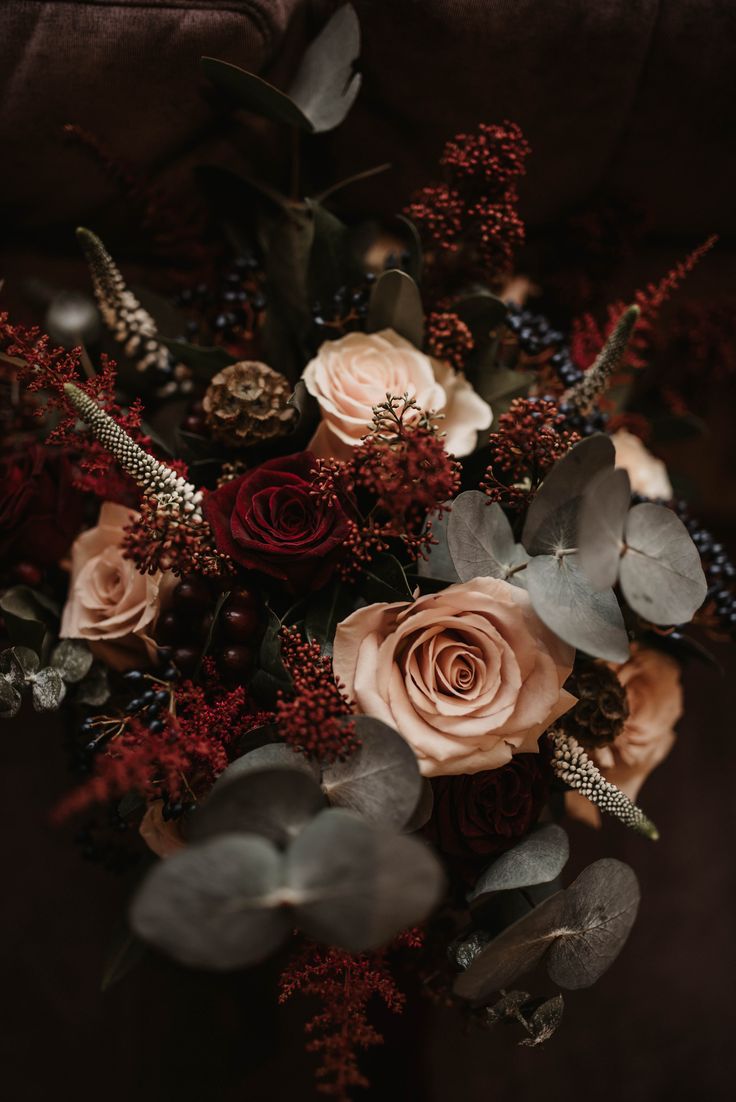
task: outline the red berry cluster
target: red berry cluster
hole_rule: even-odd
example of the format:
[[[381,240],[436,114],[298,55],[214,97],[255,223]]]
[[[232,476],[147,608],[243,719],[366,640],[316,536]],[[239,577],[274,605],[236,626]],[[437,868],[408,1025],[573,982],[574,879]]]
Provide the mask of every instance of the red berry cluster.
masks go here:
[[[359,746],[354,724],[344,718],[351,715],[352,708],[333,672],[331,659],[321,654],[319,643],[305,641],[295,629],[281,628],[281,652],[283,663],[293,681],[294,695],[279,694],[276,709],[276,718],[281,736],[293,747],[325,764],[344,759]]]
[[[178,516],[159,510],[155,498],[146,495],[140,502],[138,517],[126,526],[123,544],[125,557],[133,561],[141,573],[155,573],[159,571],[170,571],[179,576],[194,574],[212,577],[220,577],[233,573],[233,568],[227,557],[216,551],[212,531],[207,523],[194,524],[187,515]]]
[[[432,312],[427,319],[426,345],[430,355],[440,360],[448,362],[458,371],[463,371],[469,354],[473,350],[474,342],[472,334],[469,328],[455,312]]]
[[[570,449],[580,438],[578,434],[564,428],[564,418],[555,402],[532,397],[513,400],[508,411],[499,418],[497,430],[490,435],[492,459],[481,484],[483,490],[491,499],[514,509],[522,509],[526,507],[550,467]]]
[[[203,647],[213,629],[215,605],[223,584],[195,575],[183,577],[172,592],[169,608],[159,617],[156,627],[156,641],[171,651],[171,661],[184,676],[191,676],[198,666]],[[261,631],[261,608],[259,602],[249,590],[239,587],[228,594],[218,614],[210,654],[214,659],[219,676],[228,684],[244,680],[252,668]]]
[[[447,178],[445,182],[426,186],[415,193],[406,212],[433,245],[439,256],[463,258],[458,268],[466,282],[474,268],[487,279],[498,282],[510,272],[515,250],[524,241],[524,226],[517,212],[518,198],[515,182],[525,173],[525,161],[530,148],[519,127],[509,122],[499,125],[481,124],[475,133],[458,135],[446,144],[441,161]]]

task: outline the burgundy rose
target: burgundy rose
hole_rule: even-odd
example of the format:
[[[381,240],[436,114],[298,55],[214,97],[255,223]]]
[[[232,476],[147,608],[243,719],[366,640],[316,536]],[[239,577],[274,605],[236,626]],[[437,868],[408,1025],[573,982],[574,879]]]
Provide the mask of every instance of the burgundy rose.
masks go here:
[[[238,478],[224,484],[206,498],[204,506],[206,516],[213,529],[219,550],[244,567],[262,572],[283,580],[291,590],[322,585],[331,575],[336,560],[342,552],[347,531],[346,516],[339,504],[329,505],[311,495],[311,473],[317,463],[311,453],[303,452],[269,461]]]
[[[64,453],[32,443],[28,448],[5,456],[0,462],[0,562],[25,561],[44,566],[56,563],[64,555],[79,530],[83,515],[83,496],[73,485],[73,466]]]
[[[433,814],[424,832],[438,850],[458,865],[458,871],[469,874],[476,873],[494,857],[513,846],[534,825],[549,794],[550,779],[549,756],[543,752],[516,755],[502,768],[470,775],[441,776],[433,779],[434,805]]]

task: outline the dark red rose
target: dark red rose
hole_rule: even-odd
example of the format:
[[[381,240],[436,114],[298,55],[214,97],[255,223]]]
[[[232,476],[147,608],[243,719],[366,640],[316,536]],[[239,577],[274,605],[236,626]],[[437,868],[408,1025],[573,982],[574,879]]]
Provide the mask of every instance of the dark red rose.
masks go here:
[[[457,862],[458,872],[476,873],[494,857],[508,849],[531,829],[548,797],[551,777],[548,754],[541,752],[537,754],[516,754],[508,764],[498,769],[469,775],[444,776],[433,779],[434,805],[433,814],[424,832],[439,851]]]
[[[224,484],[205,498],[204,512],[213,529],[218,549],[246,568],[260,571],[283,580],[291,590],[320,586],[331,576],[336,561],[343,552],[347,532],[346,515],[339,504],[329,505],[311,495],[311,472],[317,464],[311,453],[303,452],[269,461],[240,477]]]
[[[23,561],[45,566],[54,564],[62,558],[77,534],[82,522],[84,495],[73,486],[74,469],[68,457],[62,452],[34,444],[23,450],[5,456],[0,462],[0,561],[6,565]]]

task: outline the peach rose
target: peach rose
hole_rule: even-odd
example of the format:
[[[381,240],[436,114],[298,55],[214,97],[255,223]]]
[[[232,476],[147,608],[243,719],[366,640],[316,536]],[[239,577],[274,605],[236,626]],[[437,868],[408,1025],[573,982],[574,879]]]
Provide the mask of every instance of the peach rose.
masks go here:
[[[124,526],[137,516],[132,510],[117,504],[104,503],[101,508],[97,526],[82,533],[73,544],[71,552],[71,575],[68,595],[62,617],[60,634],[61,638],[82,638],[88,640],[91,651],[118,670],[134,665],[143,657],[154,658],[156,645],[149,634],[159,613],[159,596],[162,574],[142,575],[136,568],[133,562],[123,557],[121,546]]]
[[[139,833],[149,848],[158,856],[162,858],[168,857],[182,849],[186,844],[182,836],[179,823],[173,820],[164,820],[162,813],[163,807],[163,800],[153,800],[148,806],[139,827]]]
[[[676,739],[674,727],[683,714],[683,700],[680,665],[674,658],[656,649],[637,648],[626,663],[614,668],[626,691],[629,714],[622,731],[612,744],[591,751],[590,755],[606,778],[618,787],[635,803],[645,779],[668,755]],[[567,793],[569,813],[594,825],[600,825],[600,815],[596,807],[578,793]]]
[[[514,753],[536,751],[539,736],[576,701],[562,686],[571,671],[575,651],[552,634],[534,613],[526,592],[504,581],[481,577],[408,602],[374,604],[358,610],[338,625],[334,643],[334,670],[359,710],[394,726],[415,751],[421,771],[426,776],[471,773],[497,768],[508,762]]]
[[[303,377],[307,389],[318,401],[323,419],[308,449],[319,458],[346,459],[371,426],[373,407],[386,400],[387,393],[398,398],[406,392],[423,411],[444,414],[438,425],[444,434],[447,450],[458,457],[469,454],[476,447],[476,433],[491,427],[492,413],[490,406],[477,395],[464,376],[447,364],[430,358],[392,330],[388,329],[375,333],[351,333],[341,339],[325,342],[304,370]]]
[[[665,464],[649,452],[640,438],[624,429],[620,429],[611,436],[616,452],[616,466],[627,471],[633,491],[651,498],[672,499],[673,491]]]

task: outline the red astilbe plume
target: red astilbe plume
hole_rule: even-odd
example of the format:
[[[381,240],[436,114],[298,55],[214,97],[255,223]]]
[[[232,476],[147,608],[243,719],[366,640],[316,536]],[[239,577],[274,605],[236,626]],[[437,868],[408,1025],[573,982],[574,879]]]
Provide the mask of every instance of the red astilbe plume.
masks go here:
[[[426,343],[429,354],[437,359],[450,363],[456,371],[463,371],[469,354],[474,349],[474,340],[469,328],[455,312],[433,312],[428,316],[426,326]]]
[[[103,355],[98,373],[87,376],[82,363],[82,350],[77,348],[70,350],[52,346],[50,338],[37,328],[11,324],[6,313],[0,313],[0,350],[13,360],[17,384],[30,394],[43,392],[45,401],[34,409],[36,416],[47,418],[49,413],[58,415],[58,422],[47,437],[47,444],[66,447],[76,458],[80,470],[74,483],[83,491],[93,493],[104,499],[128,505],[138,502],[138,493],[132,480],[111,463],[109,453],[92,437],[77,432],[78,414],[64,388],[66,384],[72,383],[112,417],[134,442],[147,450],[152,442],[141,430],[142,403],[136,398],[126,410],[115,399],[116,367],[114,362]]]
[[[213,544],[211,531],[207,525],[194,526],[159,509],[157,499],[153,497],[145,497],[140,501],[138,517],[125,527],[122,545],[124,556],[134,562],[139,572],[153,574],[159,571],[169,571],[180,577],[189,574],[195,574],[211,577],[223,577],[234,573],[235,567]],[[169,463],[171,467],[175,469],[175,463]]]
[[[313,492],[327,500],[367,497],[370,507],[365,517],[349,519],[346,543],[349,554],[338,568],[346,579],[363,570],[376,555],[389,549],[392,541],[400,541],[408,554],[414,560],[427,553],[434,542],[430,517],[444,511],[446,502],[460,491],[460,465],[446,450],[433,414],[425,414],[407,394],[400,398],[387,395],[387,400],[373,410],[373,429],[355,449],[347,462],[318,461]]]
[[[95,717],[96,729],[105,730],[105,748],[96,755],[93,775],[83,784],[64,798],[54,811],[57,821],[135,790],[147,799],[196,800],[206,793],[232,757],[236,742],[247,732],[262,722],[262,717],[250,707],[244,688],[224,689],[210,659],[203,663],[204,687],[185,680],[173,690],[171,709],[165,717],[162,731],[153,731],[134,716]],[[152,677],[151,684],[160,689],[165,686]]]
[[[633,301],[639,308],[640,315],[628,344],[621,371],[611,382],[612,385],[647,365],[655,324],[663,306],[700,261],[713,247],[718,240],[717,235],[711,235],[708,239],[690,253],[684,260],[679,262],[657,283],[650,283],[642,290],[636,292]],[[606,322],[601,326],[589,312],[573,321],[570,350],[572,359],[576,366],[583,370],[590,366],[608,337],[613,331],[629,304],[619,301],[608,306]]]
[[[305,641],[297,630],[283,627],[280,632],[282,661],[293,682],[294,695],[279,691],[276,707],[276,720],[280,734],[295,750],[316,758],[324,765],[347,758],[360,744],[354,725],[348,718],[352,713],[352,706],[334,675],[331,657],[322,654],[318,643]]]
[[[449,259],[465,282],[474,273],[495,284],[502,282],[511,269],[515,251],[524,241],[524,225],[518,214],[517,180],[525,173],[525,162],[531,148],[515,123],[505,122],[499,125],[481,124],[473,134],[459,134],[446,144],[440,163],[446,178],[443,183],[433,183],[415,192],[405,212],[429,242],[428,263],[441,266],[443,279],[435,280],[446,287],[450,274],[446,263]]]
[[[397,1014],[403,1011],[407,997],[398,989],[388,963],[388,950],[353,955],[343,950],[307,943],[287,967],[281,977],[279,1002],[284,1003],[298,993],[319,1000],[322,1008],[306,1023],[307,1051],[319,1054],[320,1064],[316,1072],[317,1090],[342,1102],[349,1102],[351,1088],[371,1086],[358,1067],[358,1053],[383,1042],[383,1037],[369,1021],[368,1008],[374,998],[380,999],[389,1010]],[[412,930],[396,939],[395,947],[419,948],[423,942],[420,931]]]
[[[514,399],[507,412],[500,416],[497,430],[490,435],[492,459],[480,486],[490,499],[515,510],[521,510],[527,506],[548,470],[559,459],[581,438],[578,434],[564,428],[564,418],[554,401],[531,397]]]

